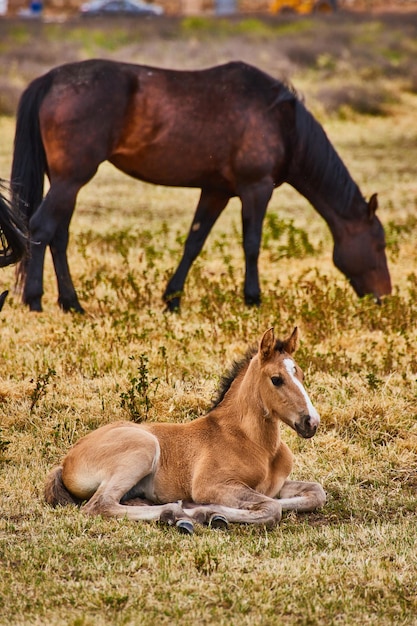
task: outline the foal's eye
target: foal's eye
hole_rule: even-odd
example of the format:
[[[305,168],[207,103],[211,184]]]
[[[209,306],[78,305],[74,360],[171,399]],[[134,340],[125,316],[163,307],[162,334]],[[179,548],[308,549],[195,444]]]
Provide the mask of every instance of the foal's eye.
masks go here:
[[[282,377],[280,376],[273,376],[272,378],[271,376],[271,381],[275,387],[278,387],[284,384],[284,381]]]

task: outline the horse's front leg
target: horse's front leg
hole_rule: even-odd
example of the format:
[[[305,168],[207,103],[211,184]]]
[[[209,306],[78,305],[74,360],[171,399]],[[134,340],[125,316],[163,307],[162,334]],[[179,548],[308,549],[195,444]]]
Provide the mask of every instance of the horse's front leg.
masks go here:
[[[271,178],[267,177],[258,183],[244,186],[238,191],[242,202],[243,245],[245,257],[245,273],[244,294],[246,305],[259,305],[261,300],[258,269],[258,260],[260,248],[262,232],[262,226],[267,206],[272,194],[274,186]]]
[[[217,219],[229,201],[230,196],[221,192],[213,191],[208,191],[203,188],[201,194],[187,239],[184,248],[183,256],[177,269],[167,285],[163,298],[167,304],[168,310],[173,311],[178,310],[180,306],[180,300],[186,278],[192,264],[200,252],[208,235]]]
[[[307,512],[322,507],[326,501],[326,493],[320,484],[315,482],[309,482],[286,480],[278,495],[281,506],[283,510],[294,510],[302,512]]]

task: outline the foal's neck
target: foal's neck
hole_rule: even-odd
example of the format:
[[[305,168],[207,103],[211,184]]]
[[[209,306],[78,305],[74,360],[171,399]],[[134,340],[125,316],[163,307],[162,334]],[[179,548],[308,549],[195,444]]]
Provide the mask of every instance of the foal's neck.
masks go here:
[[[236,417],[239,421],[240,427],[251,441],[273,454],[275,454],[280,444],[280,434],[279,421],[273,416],[269,412],[268,408],[264,405],[259,389],[259,376],[258,363],[254,360],[250,364],[244,377],[236,393]]]

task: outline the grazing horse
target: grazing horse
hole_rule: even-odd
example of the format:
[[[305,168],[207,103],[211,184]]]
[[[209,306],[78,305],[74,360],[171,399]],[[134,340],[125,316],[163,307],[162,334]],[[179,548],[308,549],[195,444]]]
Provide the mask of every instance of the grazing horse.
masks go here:
[[[87,514],[121,517],[137,520],[162,520],[192,530],[192,520],[217,525],[230,522],[274,525],[280,521],[282,509],[310,511],[325,504],[326,495],[318,483],[287,480],[292,468],[292,453],[280,437],[280,420],[290,426],[303,438],[311,438],[316,432],[320,419],[302,383],[303,375],[292,355],[296,348],[298,337],[297,327],[285,341],[276,340],[272,328],[265,332],[257,349],[252,349],[224,380],[216,402],[207,414],[186,424],[119,422],[103,426],[79,440],[64,458],[62,465],[52,470],[46,481],[45,500],[52,505],[88,502],[82,507]]]
[[[24,255],[26,251],[27,241],[24,232],[25,228],[22,221],[19,217],[18,211],[13,211],[10,203],[0,190],[0,267],[5,267],[19,261]],[[5,291],[0,294],[0,311],[9,292]]]
[[[334,263],[347,277],[358,295],[372,294],[378,299],[391,291],[383,228],[375,213],[378,201],[375,194],[367,203],[322,128],[290,88],[256,68],[241,62],[233,62],[201,71],[179,71],[101,60],[89,60],[57,67],[32,82],[23,93],[18,107],[12,175],[13,188],[22,199],[31,235],[30,253],[20,271],[24,284],[23,300],[33,311],[41,310],[45,248],[50,246],[58,284],[58,302],[64,310],[82,311],[70,274],[67,256],[70,223],[79,189],[92,179],[101,163],[107,160],[123,172],[143,181],[161,185],[201,188],[201,194],[179,265],[166,288],[164,298],[171,311],[178,308],[187,274],[214,224],[232,196],[238,196],[242,202],[243,245],[245,256],[244,296],[247,304],[260,304],[258,265],[263,219],[274,188],[286,181],[307,198],[328,224],[334,239]],[[50,188],[43,199],[44,174],[49,178]]]

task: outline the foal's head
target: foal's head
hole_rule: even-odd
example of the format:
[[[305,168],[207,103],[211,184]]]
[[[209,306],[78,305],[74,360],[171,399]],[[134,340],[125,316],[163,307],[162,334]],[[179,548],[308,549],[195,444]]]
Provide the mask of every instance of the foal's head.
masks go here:
[[[276,417],[291,427],[303,438],[311,438],[315,433],[320,422],[320,418],[309,397],[303,385],[303,373],[292,357],[297,347],[298,339],[298,331],[296,327],[291,336],[283,341],[276,341],[272,327],[265,332],[261,340],[258,352],[259,370],[259,392],[264,408],[271,417]]]

